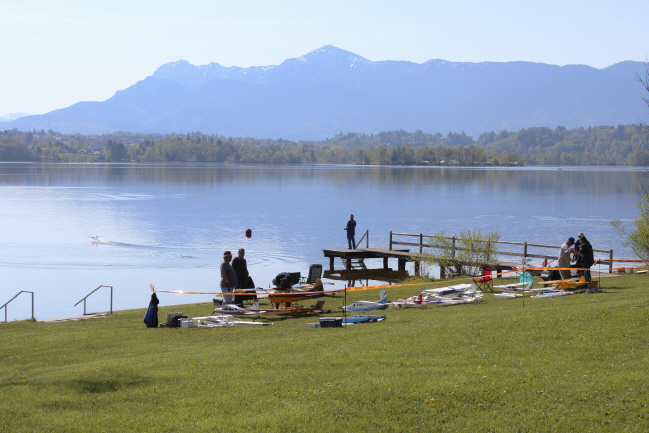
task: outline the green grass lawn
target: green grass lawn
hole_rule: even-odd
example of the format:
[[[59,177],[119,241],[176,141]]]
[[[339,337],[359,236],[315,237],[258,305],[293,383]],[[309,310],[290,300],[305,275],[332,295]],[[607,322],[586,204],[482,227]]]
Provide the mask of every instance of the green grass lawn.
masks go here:
[[[147,329],[142,320],[145,309],[117,312],[105,318],[55,323],[20,321],[0,325],[0,432],[200,432],[215,431],[338,432],[361,431],[392,432],[412,431],[521,432],[649,432],[649,275],[629,275],[601,279],[602,292],[545,299],[500,299],[486,293],[483,301],[458,306],[384,310],[387,321],[332,329],[307,329],[305,324],[318,321],[317,316],[260,318],[273,326],[182,329]],[[169,307],[174,295],[161,294],[160,321],[165,322],[167,312],[180,311],[191,317],[211,314],[211,303]],[[428,285],[387,289],[389,300],[416,294]],[[347,300],[378,300],[378,290],[350,293]],[[325,306],[338,316],[343,297],[328,298]]]

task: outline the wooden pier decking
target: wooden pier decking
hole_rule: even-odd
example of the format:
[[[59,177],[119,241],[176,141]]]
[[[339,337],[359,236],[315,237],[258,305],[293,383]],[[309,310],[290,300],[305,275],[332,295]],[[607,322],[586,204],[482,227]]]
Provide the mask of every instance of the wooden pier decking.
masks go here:
[[[397,271],[405,271],[406,262],[415,262],[415,275],[419,274],[420,260],[417,252],[412,252],[407,249],[391,249],[387,247],[384,248],[367,248],[345,249],[323,249],[324,256],[329,258],[329,272],[333,272],[335,258],[339,257],[343,260],[346,270],[351,270],[352,266],[353,260],[361,260],[379,258],[383,258],[383,270],[389,269],[388,264],[388,259],[398,259]],[[519,263],[515,263],[502,261],[497,264],[494,270],[498,273],[503,271],[517,268],[521,266]]]
[[[333,272],[335,258],[340,256],[346,270],[350,271],[354,268],[353,264],[359,264],[361,268],[366,269],[364,259],[383,258],[383,269],[388,270],[388,259],[398,259],[398,271],[405,271],[406,262],[415,262],[415,274],[419,275],[421,256],[425,249],[438,248],[436,240],[446,240],[446,244],[452,253],[452,257],[456,257],[456,252],[464,251],[459,238],[434,235],[389,232],[389,247],[369,248],[369,231],[366,232],[356,245],[360,245],[365,238],[365,248],[358,247],[354,249],[323,249],[324,256],[329,258],[329,272]],[[498,274],[504,271],[522,268],[523,264],[528,265],[533,260],[555,261],[560,246],[544,245],[525,242],[516,242],[494,241],[496,245],[503,247],[496,252],[497,262],[492,268]],[[612,273],[614,260],[613,250],[593,249],[600,264],[608,266],[608,273]],[[415,251],[399,248],[403,246],[414,247]],[[505,261],[515,258],[521,261]],[[535,266],[541,266],[540,262]]]
[[[367,248],[345,249],[323,249],[324,256],[330,259],[329,271],[334,271],[334,261],[337,256],[344,260],[346,269],[352,269],[352,260],[376,258],[383,258],[383,269],[388,269],[388,258],[396,258],[398,261],[398,271],[405,271],[406,262],[411,261],[417,261],[411,256],[416,253],[412,253],[407,249],[392,249],[386,248]]]

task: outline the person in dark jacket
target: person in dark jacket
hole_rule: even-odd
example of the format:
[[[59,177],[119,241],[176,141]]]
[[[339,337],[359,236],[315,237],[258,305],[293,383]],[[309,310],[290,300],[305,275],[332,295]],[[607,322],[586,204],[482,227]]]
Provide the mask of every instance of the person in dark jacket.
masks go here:
[[[582,244],[581,239],[584,235],[581,231],[578,235],[578,238],[574,245],[574,249],[575,253],[572,259],[573,260],[575,264],[574,266],[578,269],[577,272],[578,276],[584,275],[584,271],[580,269],[582,268],[582,258],[579,254],[581,251]]]
[[[246,284],[249,274],[247,267],[247,262],[245,258],[245,249],[240,248],[236,257],[233,258],[231,265],[234,270],[237,277],[237,282],[236,289],[243,289],[247,288]]]
[[[249,273],[247,267],[247,262],[245,258],[245,249],[240,248],[236,257],[233,258],[231,265],[236,275],[237,284],[235,288],[238,289],[244,289],[248,288],[247,284],[249,277]],[[234,303],[238,305],[242,305],[243,301],[243,296],[239,295],[234,295]]]
[[[344,228],[347,232],[347,236],[348,244],[349,249],[354,249],[356,248],[355,239],[355,235],[356,221],[354,220],[354,216],[355,215],[351,214],[350,219],[347,224]]]
[[[581,257],[581,267],[584,268],[584,277],[589,284],[591,280],[591,275],[590,268],[594,263],[594,255],[592,246],[588,240],[583,233],[579,233],[580,251],[576,254]]]

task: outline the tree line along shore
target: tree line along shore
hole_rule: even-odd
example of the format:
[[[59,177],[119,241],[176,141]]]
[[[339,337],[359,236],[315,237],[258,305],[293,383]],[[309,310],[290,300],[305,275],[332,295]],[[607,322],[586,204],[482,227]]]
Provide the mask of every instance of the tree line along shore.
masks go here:
[[[119,131],[100,135],[64,134],[50,130],[19,131],[15,129],[0,131],[0,161],[95,162],[193,162],[299,164],[327,163],[365,165],[446,165],[471,166],[573,165],[649,166],[649,130],[642,124],[569,129],[559,126],[555,128],[541,127],[528,128],[513,132],[507,131],[483,133],[476,139],[463,133],[432,134],[421,131],[409,132],[402,130],[375,134],[343,133],[322,141],[293,141],[281,139],[260,139],[207,134],[198,132],[178,134],[132,133]]]

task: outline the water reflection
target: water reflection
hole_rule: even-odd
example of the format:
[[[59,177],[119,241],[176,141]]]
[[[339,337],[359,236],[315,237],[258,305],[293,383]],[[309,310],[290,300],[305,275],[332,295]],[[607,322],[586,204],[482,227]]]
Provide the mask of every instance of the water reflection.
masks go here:
[[[208,291],[218,289],[218,268],[224,250],[246,249],[249,269],[258,286],[267,287],[278,272],[306,271],[312,263],[324,264],[323,249],[347,247],[344,226],[351,212],[358,220],[357,239],[368,229],[370,247],[388,247],[390,232],[434,234],[442,230],[452,233],[462,230],[499,230],[503,240],[558,245],[583,230],[597,249],[615,249],[617,257],[628,257],[608,221],[617,218],[630,222],[637,214],[638,187],[646,180],[643,170],[612,168],[512,168],[404,167],[302,166],[236,166],[224,164],[84,164],[0,163],[0,226],[0,268],[4,279],[2,304],[17,290],[37,290],[37,318],[76,314],[68,309],[91,289],[103,283],[115,287],[115,309],[147,307],[149,283],[163,289]],[[340,271],[329,275],[337,287],[381,280],[367,274],[350,274]],[[164,303],[201,302],[205,299],[195,297],[160,300]],[[113,244],[92,245],[91,236],[100,236]],[[384,281],[396,282],[401,277],[391,272]],[[252,238],[244,237],[247,228],[252,228]],[[335,272],[344,266],[336,261]]]
[[[505,193],[522,189],[540,192],[560,190],[573,193],[627,193],[648,179],[643,169],[611,167],[595,168],[551,168],[541,167],[495,168],[427,167],[356,166],[321,165],[313,166],[277,166],[210,164],[120,164],[0,163],[0,184],[11,185],[48,184],[88,182],[115,183],[139,182],[181,184],[225,184],[234,182],[248,184],[265,181],[281,184],[286,181],[295,182],[317,179],[335,184],[364,186],[373,185],[381,187],[392,186],[400,187],[453,185],[458,188],[482,187],[486,185],[496,188]]]

